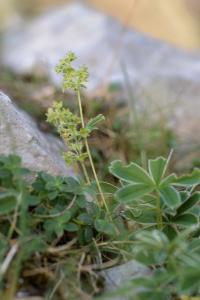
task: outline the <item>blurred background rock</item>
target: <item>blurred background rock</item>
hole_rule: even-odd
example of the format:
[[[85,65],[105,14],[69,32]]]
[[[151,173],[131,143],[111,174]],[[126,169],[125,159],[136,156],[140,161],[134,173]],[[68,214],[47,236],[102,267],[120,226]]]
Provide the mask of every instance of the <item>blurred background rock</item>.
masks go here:
[[[174,44],[181,47],[189,49],[200,49],[200,0],[118,0],[83,0],[79,2],[83,2],[88,3],[101,10],[106,12],[111,15],[116,17],[123,23],[140,31]],[[11,24],[19,20],[19,16],[26,17],[30,17],[39,13],[49,8],[74,1],[66,0],[0,0],[0,28],[2,29]]]

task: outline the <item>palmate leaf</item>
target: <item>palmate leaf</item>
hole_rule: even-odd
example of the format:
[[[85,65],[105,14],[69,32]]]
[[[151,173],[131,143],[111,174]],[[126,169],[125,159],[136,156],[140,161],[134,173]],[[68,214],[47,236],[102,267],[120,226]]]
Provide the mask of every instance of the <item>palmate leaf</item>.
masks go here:
[[[181,203],[181,199],[180,195],[176,189],[174,187],[170,186],[166,186],[160,190],[161,196],[161,197],[166,205],[170,208],[173,209],[177,208]]]
[[[123,166],[121,161],[117,160],[112,162],[110,167],[109,169],[112,174],[123,181],[125,181],[131,183],[135,183],[144,184],[147,186],[154,186],[154,182],[153,181],[150,177],[148,173],[142,168],[138,165],[132,162],[127,166]]]
[[[117,191],[115,195],[116,195],[116,197],[119,202],[128,203],[129,203],[153,191],[154,187],[146,185],[141,183],[136,183],[138,184],[130,184],[125,186]]]
[[[158,158],[151,160],[149,160],[149,172],[151,176],[157,185],[159,184],[161,180],[164,175],[166,167],[167,161],[166,159],[162,157],[158,157]]]

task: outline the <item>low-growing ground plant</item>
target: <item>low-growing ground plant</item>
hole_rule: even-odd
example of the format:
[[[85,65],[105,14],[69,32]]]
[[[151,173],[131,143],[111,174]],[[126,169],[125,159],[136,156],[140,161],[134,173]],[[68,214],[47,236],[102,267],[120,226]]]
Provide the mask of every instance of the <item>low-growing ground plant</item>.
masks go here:
[[[127,299],[150,300],[172,300],[200,299],[200,229],[199,224],[200,210],[199,206],[200,196],[198,189],[200,182],[200,169],[195,169],[189,174],[179,176],[169,172],[169,164],[172,154],[172,150],[167,159],[160,157],[149,159],[147,168],[133,162],[127,165],[118,159],[110,164],[109,171],[115,178],[115,184],[103,181],[98,177],[92,157],[88,138],[97,128],[98,123],[104,121],[104,116],[100,114],[85,122],[82,105],[81,92],[88,80],[88,72],[86,67],[74,68],[73,63],[76,57],[71,51],[58,65],[56,70],[63,78],[62,86],[64,90],[71,89],[77,96],[78,115],[64,106],[60,100],[53,103],[47,113],[47,121],[54,126],[68,149],[63,154],[66,164],[77,165],[83,172],[71,177],[53,176],[41,171],[30,184],[27,179],[32,171],[22,168],[20,157],[13,155],[0,157],[0,299],[13,300],[17,293],[39,294],[47,300],[90,299],[97,297],[104,299],[112,298],[116,294]],[[133,258],[150,269],[150,275],[128,280],[112,294],[103,294],[103,282],[97,271],[122,263]]]

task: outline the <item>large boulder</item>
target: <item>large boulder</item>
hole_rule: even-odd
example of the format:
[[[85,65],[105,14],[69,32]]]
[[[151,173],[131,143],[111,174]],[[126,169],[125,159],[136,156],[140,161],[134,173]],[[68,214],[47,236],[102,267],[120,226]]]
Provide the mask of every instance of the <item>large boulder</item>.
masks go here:
[[[187,53],[167,44],[132,30],[125,28],[115,20],[83,4],[76,3],[45,13],[20,29],[8,32],[4,40],[3,57],[4,64],[19,74],[45,71],[55,85],[59,84],[60,78],[55,74],[54,69],[58,61],[69,50],[75,51],[79,58],[79,64],[85,63],[90,69],[90,79],[88,85],[88,93],[105,92],[105,87],[112,83],[122,86],[124,100],[128,99],[131,106],[139,111],[146,111],[148,116],[167,118],[171,127],[175,130],[180,143],[184,145],[184,152],[188,146],[192,149],[198,149],[200,138],[200,133],[198,129],[200,114],[200,55]],[[129,97],[131,88],[133,96]]]
[[[40,132],[33,120],[26,114],[22,111],[18,109],[6,95],[0,92],[0,154],[6,154],[14,153],[18,155],[22,158],[23,165],[28,168],[34,171],[45,171],[50,173],[54,175],[67,175],[71,174],[71,170],[67,168],[61,154],[63,147],[62,143],[56,138],[50,135],[45,134]]]

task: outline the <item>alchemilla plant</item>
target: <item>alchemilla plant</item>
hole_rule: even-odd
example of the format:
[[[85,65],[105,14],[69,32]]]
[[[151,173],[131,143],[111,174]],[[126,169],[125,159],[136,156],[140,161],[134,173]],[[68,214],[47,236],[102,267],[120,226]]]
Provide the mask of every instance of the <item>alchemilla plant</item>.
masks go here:
[[[54,102],[47,112],[47,121],[54,126],[66,146],[63,156],[67,165],[77,165],[83,174],[71,177],[53,176],[40,171],[32,183],[27,183],[27,176],[32,171],[22,168],[20,158],[14,155],[0,157],[0,299],[13,300],[18,292],[27,292],[31,295],[35,291],[46,299],[64,300],[101,298],[102,299],[112,299],[115,294],[123,299],[154,300],[196,300],[200,299],[200,229],[199,224],[200,210],[199,206],[200,196],[198,189],[200,182],[200,169],[195,169],[189,174],[180,176],[168,173],[172,150],[167,159],[161,157],[149,159],[147,170],[134,162],[127,165],[119,160],[111,162],[109,170],[115,179],[116,185],[101,181],[95,169],[90,148],[89,138],[97,128],[98,123],[104,120],[104,115],[98,115],[86,122],[83,114],[81,94],[87,83],[88,71],[86,67],[75,68],[73,64],[76,58],[74,53],[70,52],[59,63],[55,70],[62,76],[62,91],[72,90],[77,95],[77,115],[66,108],[61,100]],[[149,268],[148,275],[128,279],[113,294],[103,294],[103,283],[97,271],[130,260],[134,259]]]
[[[88,70],[85,66],[75,69],[72,64],[76,58],[75,54],[73,52],[69,52],[64,59],[62,59],[56,68],[56,72],[62,75],[63,80],[62,83],[62,87],[63,91],[68,89],[74,91],[77,95],[79,111],[80,117],[72,113],[68,110],[64,108],[62,102],[55,102],[53,108],[49,108],[47,116],[47,120],[55,126],[63,140],[65,141],[70,151],[65,152],[64,156],[66,163],[70,163],[78,161],[81,165],[85,177],[88,184],[90,181],[87,170],[84,164],[84,160],[88,157],[90,162],[93,173],[99,192],[100,196],[107,211],[108,211],[108,207],[105,200],[96,172],[87,139],[91,133],[91,132],[95,130],[98,123],[104,119],[103,115],[99,115],[92,119],[85,125],[83,114],[81,99],[81,89],[85,88],[88,78]],[[81,123],[81,126],[78,130],[78,128]],[[84,145],[85,149],[83,150]]]

